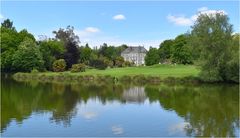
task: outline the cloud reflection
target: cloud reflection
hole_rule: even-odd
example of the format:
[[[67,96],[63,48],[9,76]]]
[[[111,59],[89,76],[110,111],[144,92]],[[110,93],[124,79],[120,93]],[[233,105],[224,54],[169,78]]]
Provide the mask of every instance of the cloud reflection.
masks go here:
[[[97,117],[99,115],[95,112],[87,111],[89,112],[83,112],[79,114],[83,117],[83,118],[87,120],[91,120]]]
[[[185,128],[190,124],[186,122],[181,122],[170,126],[169,128],[169,132],[172,136],[172,134],[176,134],[184,132],[184,128]]]
[[[118,135],[123,133],[124,132],[123,128],[119,125],[114,125],[114,127],[113,125],[111,129],[113,133],[113,134]]]

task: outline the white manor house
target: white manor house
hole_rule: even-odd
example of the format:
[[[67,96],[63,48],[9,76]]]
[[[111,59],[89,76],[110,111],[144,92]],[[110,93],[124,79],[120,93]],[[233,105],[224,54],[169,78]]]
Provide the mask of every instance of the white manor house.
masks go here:
[[[127,48],[123,51],[122,51],[121,55],[124,59],[126,61],[133,62],[136,66],[143,65],[145,64],[145,60],[144,59],[146,55],[147,51],[143,46],[130,46]]]

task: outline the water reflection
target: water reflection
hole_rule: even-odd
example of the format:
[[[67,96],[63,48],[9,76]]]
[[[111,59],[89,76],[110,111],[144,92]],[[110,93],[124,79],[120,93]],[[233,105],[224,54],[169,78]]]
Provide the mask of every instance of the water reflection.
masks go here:
[[[145,94],[144,87],[131,87],[133,88],[125,89],[122,96],[123,100],[128,101],[126,102],[130,102],[143,103],[146,99],[147,98]]]
[[[85,112],[81,112],[80,114],[83,118],[87,120],[91,120],[97,117],[98,114],[95,112],[91,111],[87,111]]]
[[[120,126],[122,125],[114,125],[114,127],[113,125],[111,129],[112,129],[113,134],[118,135],[123,133],[124,131],[124,129]]]
[[[101,119],[109,121],[115,120],[113,118],[104,116],[104,111],[101,113],[91,109],[82,110],[87,103],[92,103],[94,107],[98,104],[107,105],[111,105],[117,102],[123,104],[127,108],[131,103],[140,104],[139,108],[150,105],[157,102],[159,103],[159,108],[163,108],[165,112],[172,111],[179,117],[184,119],[184,122],[181,122],[163,127],[168,129],[169,134],[160,131],[156,131],[154,136],[168,136],[182,132],[187,136],[236,136],[239,127],[238,86],[230,85],[194,85],[151,85],[139,86],[128,84],[83,84],[43,84],[34,82],[32,83],[21,83],[10,80],[2,80],[1,85],[2,90],[1,97],[2,104],[1,121],[1,133],[3,134],[11,125],[13,120],[21,124],[24,119],[28,119],[34,113],[39,114],[50,113],[49,121],[58,124],[63,124],[64,127],[71,128],[72,121],[78,114],[84,119],[90,121],[96,119]],[[122,124],[111,124],[110,129],[114,135],[126,134]],[[138,129],[143,131],[136,136],[140,136],[145,132],[150,130],[149,126],[143,124],[142,126],[135,126],[135,128],[128,128],[131,129]],[[157,118],[150,118],[145,116],[146,120],[158,119],[163,116],[154,116]],[[119,111],[119,117],[124,116],[129,113]],[[116,113],[116,109],[112,109]],[[137,120],[140,122],[143,120]]]
[[[172,135],[184,132],[187,127],[188,125],[189,127],[189,123],[185,122],[181,122],[176,124],[170,125],[169,130],[169,134]]]
[[[239,128],[239,122],[238,115],[239,111],[238,104],[238,86],[218,86],[204,85],[200,87],[179,86],[167,87],[162,87],[158,90],[147,86],[146,90],[150,101],[159,101],[162,107],[168,110],[173,110],[180,116],[184,117],[185,121],[189,123],[184,125],[184,128],[187,136],[234,136],[234,128]]]

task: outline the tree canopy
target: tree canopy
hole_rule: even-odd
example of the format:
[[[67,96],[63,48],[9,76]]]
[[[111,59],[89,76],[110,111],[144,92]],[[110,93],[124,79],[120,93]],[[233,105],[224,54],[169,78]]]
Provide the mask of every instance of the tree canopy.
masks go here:
[[[157,48],[153,48],[151,46],[147,54],[146,55],[145,59],[145,63],[147,66],[157,64],[159,63],[159,58],[160,60],[158,50]]]
[[[233,31],[232,26],[229,22],[228,16],[221,13],[211,14],[212,15],[205,14],[201,14],[198,18],[196,22],[192,27],[192,30],[191,34],[194,42],[198,44],[195,51],[195,47],[193,48],[193,52],[200,52],[199,55],[200,64],[202,71],[200,76],[207,81],[239,81],[239,66],[238,57],[239,53],[238,46],[233,44],[233,37],[232,35]],[[238,75],[237,79],[232,77],[236,75]]]
[[[39,49],[36,45],[36,43],[31,39],[27,38],[20,44],[17,50],[13,55],[13,60],[12,64],[13,68],[19,71],[31,71],[33,69],[42,70],[44,66],[44,62],[42,58],[42,54]]]

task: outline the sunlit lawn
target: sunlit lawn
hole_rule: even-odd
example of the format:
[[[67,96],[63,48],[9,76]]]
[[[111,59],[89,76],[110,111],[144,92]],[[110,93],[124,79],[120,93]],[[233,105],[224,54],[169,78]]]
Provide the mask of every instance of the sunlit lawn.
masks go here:
[[[168,77],[181,77],[192,76],[196,76],[198,75],[200,71],[196,66],[190,65],[156,65],[152,66],[145,66],[135,67],[115,68],[109,68],[104,70],[92,69],[88,69],[84,72],[76,73],[71,73],[70,71],[64,72],[61,74],[76,75],[110,75],[116,77],[120,77],[125,75],[129,76],[136,75],[144,75],[159,76],[163,78]],[[42,74],[49,75],[58,75],[62,73],[50,72],[46,72]]]

